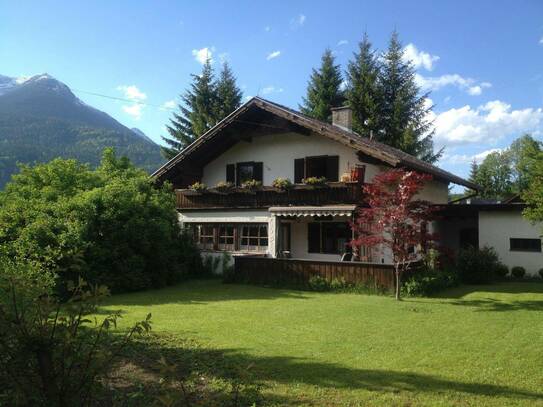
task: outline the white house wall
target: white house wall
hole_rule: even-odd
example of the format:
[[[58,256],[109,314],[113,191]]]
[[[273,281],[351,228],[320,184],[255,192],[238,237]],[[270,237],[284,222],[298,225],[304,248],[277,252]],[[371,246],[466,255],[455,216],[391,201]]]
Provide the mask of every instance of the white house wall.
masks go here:
[[[251,142],[240,141],[228,150],[204,167],[202,182],[209,186],[214,186],[220,181],[226,181],[226,165],[239,162],[254,161],[263,162],[263,185],[271,185],[274,179],[281,177],[294,181],[294,159],[303,158],[308,156],[339,155],[339,177],[357,164],[362,164],[358,158],[355,150],[340,143],[319,135],[306,136],[294,133],[287,134],[273,135],[254,137]],[[366,163],[366,179],[371,179],[379,170],[378,166]]]
[[[510,251],[510,238],[541,238],[543,225],[539,224],[534,225],[522,217],[521,210],[503,212],[493,211],[479,211],[479,243],[480,247],[488,246],[494,247],[502,262],[510,268],[516,266],[521,266],[525,268],[528,274],[537,275],[538,270],[543,267],[543,253],[539,252],[532,252]]]

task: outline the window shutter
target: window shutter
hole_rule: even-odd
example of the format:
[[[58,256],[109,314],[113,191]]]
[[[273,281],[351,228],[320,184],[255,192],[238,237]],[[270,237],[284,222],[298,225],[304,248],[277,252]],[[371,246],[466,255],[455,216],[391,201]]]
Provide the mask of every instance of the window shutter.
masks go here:
[[[338,173],[339,169],[339,156],[327,156],[326,159],[326,177],[327,181],[333,182],[337,182],[339,179]]]
[[[235,184],[235,164],[227,164],[226,167],[226,182],[231,182],[229,183]]]
[[[261,162],[255,162],[253,168],[254,179],[257,181],[263,182],[263,163]]]
[[[308,225],[308,253],[320,253],[320,222],[309,222]]]
[[[305,166],[305,161],[304,157],[299,159],[295,159],[294,162],[294,182],[300,184],[298,183],[302,183],[302,179],[304,178]]]

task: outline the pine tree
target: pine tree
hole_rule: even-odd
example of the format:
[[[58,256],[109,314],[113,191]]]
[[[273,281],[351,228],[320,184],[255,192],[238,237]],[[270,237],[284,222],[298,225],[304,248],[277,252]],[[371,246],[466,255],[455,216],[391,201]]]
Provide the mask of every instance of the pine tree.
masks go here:
[[[358,53],[354,53],[353,58],[348,64],[347,75],[347,84],[346,97],[349,105],[353,111],[353,130],[359,134],[366,136],[370,136],[370,131],[373,131],[374,135],[378,137],[379,119],[379,88],[377,83],[379,70],[378,62],[367,34],[365,34],[362,40],[359,44],[359,49]]]
[[[420,90],[415,80],[415,71],[411,62],[404,59],[404,52],[396,31],[394,31],[391,37],[387,51],[383,55],[379,78],[379,84],[381,97],[380,116],[381,123],[379,139],[387,144],[402,150],[423,160],[431,163],[437,161],[442,153],[442,149],[436,154],[433,150],[433,135],[434,131],[432,122],[428,120],[428,114],[433,107],[426,104],[428,94],[420,94]]]
[[[474,182],[476,182],[478,170],[478,164],[475,158],[473,160],[470,165],[470,170],[469,181]]]
[[[162,147],[162,153],[166,159],[170,159],[192,142],[203,134],[216,123],[216,92],[211,61],[208,59],[204,65],[200,75],[192,75],[193,81],[190,87],[182,97],[182,104],[179,105],[179,111],[174,113],[170,120],[170,124],[166,126],[168,132],[171,137],[163,137],[163,140],[167,143],[169,147]]]
[[[330,49],[326,49],[321,58],[321,65],[319,69],[313,69],[307,88],[307,95],[303,99],[303,105],[300,106],[302,113],[314,118],[324,121],[331,122],[331,108],[341,106],[343,102],[343,98],[341,88],[342,78],[340,66],[334,64],[335,59]]]
[[[236,79],[228,63],[224,62],[223,66],[215,85],[216,93],[217,94],[216,98],[215,115],[217,122],[221,120],[235,110],[241,105],[242,93],[238,86],[237,87]]]

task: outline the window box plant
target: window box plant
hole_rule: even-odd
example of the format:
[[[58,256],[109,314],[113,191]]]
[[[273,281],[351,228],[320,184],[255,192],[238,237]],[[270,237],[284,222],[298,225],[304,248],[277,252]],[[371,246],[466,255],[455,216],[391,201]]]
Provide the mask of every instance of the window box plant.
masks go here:
[[[321,187],[326,186],[327,180],[325,177],[307,177],[309,178],[305,178],[302,180],[303,184],[315,187]]]
[[[194,193],[199,194],[203,193],[207,191],[207,187],[204,183],[198,182],[196,182],[189,186],[189,190]]]
[[[262,183],[263,182],[252,179],[242,182],[241,187],[244,189],[248,191],[253,191],[260,188],[262,185]]]
[[[284,178],[278,177],[272,182],[272,186],[282,191],[290,190],[293,186],[292,182],[288,178]]]
[[[215,190],[218,192],[223,193],[227,193],[233,190],[234,186],[234,184],[230,182],[219,181],[215,186]]]

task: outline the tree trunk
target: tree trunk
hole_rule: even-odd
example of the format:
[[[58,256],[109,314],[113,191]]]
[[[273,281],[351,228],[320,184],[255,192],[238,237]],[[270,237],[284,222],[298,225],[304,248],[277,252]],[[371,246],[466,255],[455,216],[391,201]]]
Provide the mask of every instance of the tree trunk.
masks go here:
[[[400,300],[400,272],[399,267],[396,267],[395,273],[396,279],[396,287],[395,296],[396,300]]]
[[[61,397],[57,384],[50,350],[41,346],[36,351],[36,356],[38,363],[39,371],[44,395],[50,406],[63,406],[64,403]]]

